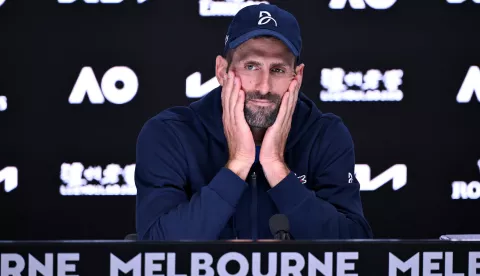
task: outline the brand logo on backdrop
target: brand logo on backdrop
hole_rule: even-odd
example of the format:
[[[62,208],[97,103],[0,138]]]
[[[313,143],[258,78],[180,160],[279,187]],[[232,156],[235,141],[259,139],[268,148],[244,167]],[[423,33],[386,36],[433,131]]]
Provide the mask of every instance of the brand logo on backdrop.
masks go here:
[[[464,199],[479,199],[480,197],[480,181],[472,181],[468,183],[464,181],[454,181],[452,184],[452,192],[451,197],[453,200]],[[480,173],[480,158],[477,162],[477,166]]]
[[[64,196],[88,196],[111,195],[120,196],[137,194],[134,180],[135,164],[127,165],[123,167],[118,164],[110,164],[103,168],[100,166],[86,166],[78,161],[73,163],[64,163],[61,165],[60,178],[64,184],[60,186],[60,194]]]
[[[355,176],[360,184],[360,191],[373,191],[378,189],[391,181],[393,185],[393,190],[398,190],[403,187],[407,184],[407,168],[405,164],[398,164],[394,165],[376,177],[372,179],[371,176],[371,169],[369,165],[365,164],[355,164]]]
[[[330,0],[329,7],[331,9],[344,9],[346,6],[347,2],[348,2],[352,9],[365,9],[367,6],[373,9],[381,10],[388,9],[394,5],[397,1],[398,0]]]
[[[7,167],[6,167],[1,170],[0,171],[0,185],[3,181],[4,185],[4,191],[8,193],[12,191],[18,187],[18,170],[16,167],[11,166]]]
[[[189,98],[200,98],[207,94],[212,90],[220,86],[220,85],[216,77],[214,77],[202,84],[202,77],[200,72],[196,72],[187,77],[186,82],[186,96]]]
[[[472,99],[473,95],[476,95],[477,101],[480,102],[480,70],[478,66],[471,66],[467,72],[466,76],[463,82],[457,95],[456,99],[458,103],[469,103]]]
[[[118,4],[124,2],[124,0],[58,0],[58,3],[63,4],[71,4],[75,2],[83,2],[87,4]],[[145,2],[148,0],[137,0],[137,4],[138,2],[140,4]]]
[[[121,66],[110,68],[103,76],[100,85],[91,67],[83,67],[68,99],[70,104],[81,104],[84,100],[87,95],[91,104],[103,104],[106,100],[113,104],[124,104],[129,102],[136,96],[138,89],[138,79],[134,71],[127,67]]]
[[[5,111],[6,111],[8,106],[7,101],[7,100],[6,96],[0,96],[0,112]]]
[[[247,6],[261,4],[259,3],[264,3],[269,4],[269,1],[261,1],[255,0],[257,1],[235,0],[199,0],[199,12],[200,16],[208,17],[209,16],[233,16],[241,9]]]
[[[475,3],[480,4],[480,0],[447,0],[447,3],[454,4],[459,4],[469,1],[467,2],[471,2]]]
[[[403,83],[402,79],[404,74],[402,70],[398,69],[388,70],[383,73],[377,69],[371,69],[365,72],[354,71],[348,72],[341,68],[326,69],[321,70],[320,83],[323,88],[320,93],[320,100],[324,102],[352,102],[356,101],[371,102],[401,101],[403,98],[403,92],[398,87]]]

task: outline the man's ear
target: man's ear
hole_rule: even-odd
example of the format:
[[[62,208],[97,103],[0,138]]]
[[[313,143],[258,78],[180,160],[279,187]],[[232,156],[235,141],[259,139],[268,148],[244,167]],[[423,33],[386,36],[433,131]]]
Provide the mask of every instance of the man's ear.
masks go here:
[[[224,80],[227,74],[226,69],[227,71],[228,64],[227,60],[220,55],[219,54],[216,58],[216,76],[217,80],[222,87],[224,84]]]
[[[295,72],[296,76],[301,77],[299,78],[303,78],[303,74],[305,65],[303,63],[301,64],[297,66],[296,65]]]

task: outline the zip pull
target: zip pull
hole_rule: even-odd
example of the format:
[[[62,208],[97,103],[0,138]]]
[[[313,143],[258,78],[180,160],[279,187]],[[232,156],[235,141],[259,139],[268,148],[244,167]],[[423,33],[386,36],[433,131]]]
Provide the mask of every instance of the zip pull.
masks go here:
[[[251,175],[251,180],[252,198],[251,207],[250,205],[251,210],[252,230],[251,228],[252,240],[256,241],[258,233],[256,232],[258,231],[257,227],[257,219],[258,199],[257,189],[256,176],[257,178],[256,173],[254,170]]]
[[[252,188],[256,189],[257,181],[256,182],[257,178],[256,178],[257,176],[255,171],[253,171],[250,176],[250,180],[249,183],[252,187]]]

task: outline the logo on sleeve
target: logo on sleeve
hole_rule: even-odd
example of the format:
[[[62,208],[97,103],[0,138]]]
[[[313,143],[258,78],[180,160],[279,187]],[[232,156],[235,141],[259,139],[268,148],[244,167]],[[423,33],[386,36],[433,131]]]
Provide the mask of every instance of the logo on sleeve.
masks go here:
[[[348,176],[348,183],[353,183],[353,177],[351,173],[349,171]]]
[[[307,182],[306,175],[297,176],[297,175],[298,174],[294,173],[295,174],[302,184],[308,183]]]

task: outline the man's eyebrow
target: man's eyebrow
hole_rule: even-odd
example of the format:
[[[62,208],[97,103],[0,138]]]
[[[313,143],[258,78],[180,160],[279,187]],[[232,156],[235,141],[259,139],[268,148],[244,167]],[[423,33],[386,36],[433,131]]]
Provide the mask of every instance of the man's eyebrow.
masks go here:
[[[252,59],[247,59],[239,61],[244,64],[250,64],[261,65],[259,66],[264,65],[262,62],[256,61]],[[275,62],[270,65],[273,67],[291,67],[289,66],[291,65],[284,61],[278,61],[280,62]]]
[[[239,61],[243,63],[247,62],[256,64],[260,65],[264,65],[263,64],[255,60],[263,56],[263,52],[255,50],[252,50],[248,52],[239,53],[238,60]],[[277,58],[281,61],[277,62],[275,62],[271,65],[277,66],[281,66],[288,67],[292,66],[290,60],[286,57],[282,56]]]
[[[239,62],[246,64],[253,64],[258,65],[262,65],[264,64],[258,61],[256,61],[252,59],[244,59],[246,60],[242,60]]]
[[[272,66],[281,67],[290,67],[290,64],[287,63],[283,61],[282,62],[278,62],[272,63]]]

